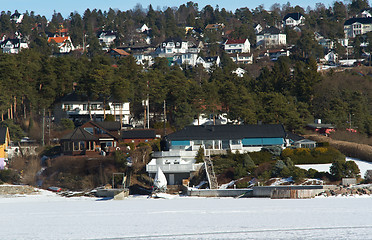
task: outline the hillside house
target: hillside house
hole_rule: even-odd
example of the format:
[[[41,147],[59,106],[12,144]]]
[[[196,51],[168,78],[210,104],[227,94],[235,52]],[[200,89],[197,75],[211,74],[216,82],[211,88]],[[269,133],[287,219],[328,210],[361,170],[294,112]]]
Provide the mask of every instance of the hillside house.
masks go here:
[[[345,38],[355,38],[356,36],[364,34],[372,31],[372,18],[370,17],[368,18],[351,18],[345,21],[344,26],[344,30]]]
[[[285,46],[286,44],[286,34],[282,33],[279,29],[274,27],[270,27],[265,29],[256,35],[256,42],[257,46],[263,46],[267,48],[275,47],[280,46]]]
[[[298,12],[299,13],[289,13],[284,17],[282,22],[284,27],[291,27],[300,26],[304,25],[305,18],[302,14]]]
[[[114,49],[110,49],[108,52],[109,55],[116,58],[120,58],[129,56],[131,55],[122,49],[118,49],[116,48]]]
[[[80,95],[74,92],[65,96],[55,105],[54,112],[55,119],[58,123],[62,118],[67,118],[72,120],[78,123],[83,123],[93,119],[100,122],[104,120],[104,115],[110,115],[114,116],[115,120],[119,122],[121,119],[122,124],[129,124],[131,116],[130,109],[130,102],[118,102],[111,98],[109,98],[105,104],[103,99],[90,100],[87,96]]]
[[[335,127],[331,124],[323,124],[321,121],[321,119],[316,119],[314,123],[307,124],[306,129],[314,131],[320,134],[324,134],[327,135],[335,131]]]
[[[145,129],[140,129],[136,130],[126,130],[121,132],[121,140],[123,141],[121,142],[134,144],[134,146],[136,146],[141,143],[147,143],[152,141],[157,138],[156,137],[155,130]]]
[[[224,44],[224,50],[228,53],[249,53],[250,51],[250,43],[248,39],[228,39]]]
[[[17,54],[23,49],[24,49],[28,48],[28,44],[20,39],[17,38],[13,39],[7,38],[9,39],[7,39],[0,43],[0,48],[1,48],[3,53]]]
[[[18,24],[22,23],[24,16],[24,14],[20,14],[20,13],[16,11],[15,13],[10,16],[10,20],[16,23],[17,24]]]
[[[8,161],[8,155],[7,150],[10,143],[10,138],[9,131],[7,127],[0,127],[0,171],[2,168],[3,170],[6,165]]]
[[[260,151],[262,147],[275,146],[283,148],[287,145],[286,134],[282,125],[278,124],[274,125],[215,125],[193,126],[188,126],[181,130],[165,136],[166,146],[165,151],[152,153],[153,158],[149,164],[147,164],[146,169],[150,176],[154,177],[158,167],[164,172],[170,185],[175,184],[180,184],[182,179],[189,178],[191,173],[197,171],[201,164],[197,164],[195,158],[199,149],[204,148],[206,155],[215,154],[225,154],[229,151],[236,152],[242,152]]]
[[[120,135],[119,135],[121,127],[119,122],[96,122],[90,121],[77,128],[72,132],[62,137],[60,141],[63,154],[70,155],[107,155],[119,150],[118,143],[120,139]]]
[[[237,53],[233,54],[228,54],[228,55],[232,60],[234,62],[238,64],[252,64],[253,62],[253,54],[247,53]]]
[[[68,36],[64,37],[60,37],[58,36],[56,37],[49,37],[48,39],[48,43],[53,43],[57,44],[57,46],[59,50],[60,53],[68,53],[74,50],[75,49],[73,45],[70,37]]]
[[[210,68],[214,65],[218,67],[220,66],[221,61],[219,56],[213,57],[204,57],[199,56],[196,61],[196,65],[201,64],[206,70],[210,70]]]
[[[112,31],[100,31],[98,34],[98,38],[100,43],[102,46],[102,50],[106,50],[105,51],[109,50],[110,45],[113,44],[116,38],[116,34]]]
[[[299,135],[289,132],[288,131],[287,136],[290,145],[295,148],[315,148],[317,144],[316,142],[309,139],[307,139]]]
[[[184,41],[178,38],[170,38],[163,42],[156,50],[153,57],[163,57],[168,59],[169,65],[188,65],[195,66],[200,50],[197,45],[196,47],[192,42]]]

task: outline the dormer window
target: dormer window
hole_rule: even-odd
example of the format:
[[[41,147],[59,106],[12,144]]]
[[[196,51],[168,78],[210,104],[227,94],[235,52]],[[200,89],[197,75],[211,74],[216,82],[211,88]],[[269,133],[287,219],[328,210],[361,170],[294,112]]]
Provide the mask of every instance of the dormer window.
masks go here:
[[[179,47],[180,45],[179,41],[178,43],[177,41],[176,46]]]

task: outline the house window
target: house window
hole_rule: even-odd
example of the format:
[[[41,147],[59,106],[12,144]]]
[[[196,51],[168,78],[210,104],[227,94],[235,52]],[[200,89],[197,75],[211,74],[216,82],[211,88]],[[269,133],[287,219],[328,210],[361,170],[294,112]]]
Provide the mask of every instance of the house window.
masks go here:
[[[84,141],[81,141],[79,142],[80,150],[85,150],[85,142]]]
[[[87,104],[83,104],[83,110],[85,111],[89,110],[87,108]]]
[[[222,140],[222,149],[229,149],[230,147],[229,140]]]
[[[79,142],[73,142],[74,146],[74,151],[79,151]]]
[[[83,129],[93,135],[94,134],[93,129],[92,127],[87,127]]]
[[[73,104],[64,104],[64,110],[67,111],[74,109],[73,108]]]
[[[96,104],[91,104],[91,110],[97,110],[98,109],[98,105]]]
[[[241,140],[231,140],[231,145],[241,145]]]
[[[194,140],[193,143],[194,141],[194,145],[202,145],[202,140]]]
[[[204,141],[205,149],[213,149],[213,140],[204,140],[203,143]]]

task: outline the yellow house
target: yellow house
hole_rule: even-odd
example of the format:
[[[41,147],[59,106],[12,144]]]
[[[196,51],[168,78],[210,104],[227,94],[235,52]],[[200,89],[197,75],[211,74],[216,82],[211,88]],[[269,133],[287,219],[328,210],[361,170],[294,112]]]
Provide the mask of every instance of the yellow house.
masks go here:
[[[8,128],[6,127],[0,127],[0,169],[3,169],[5,166],[5,161],[9,160],[8,159],[8,155],[6,151],[8,146],[9,146],[10,141],[10,137]]]

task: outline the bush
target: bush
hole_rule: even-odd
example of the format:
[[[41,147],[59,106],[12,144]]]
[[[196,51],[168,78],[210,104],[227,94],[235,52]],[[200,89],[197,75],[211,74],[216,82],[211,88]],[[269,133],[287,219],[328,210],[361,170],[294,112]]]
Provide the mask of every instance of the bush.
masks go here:
[[[20,179],[20,178],[19,174],[15,171],[10,169],[3,169],[5,170],[0,170],[0,184],[3,183],[18,183]]]
[[[290,157],[292,160],[294,164],[320,164],[331,163],[338,160],[344,160],[345,156],[339,151],[332,147],[319,147],[311,149],[305,148],[291,149],[287,149],[283,150],[281,157],[284,158]]]
[[[259,165],[266,162],[271,162],[272,160],[272,156],[269,152],[263,151],[259,152],[253,152],[249,153],[250,156],[256,165]]]

